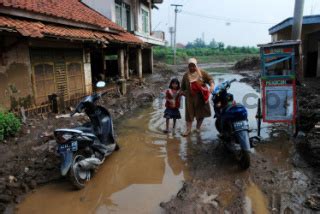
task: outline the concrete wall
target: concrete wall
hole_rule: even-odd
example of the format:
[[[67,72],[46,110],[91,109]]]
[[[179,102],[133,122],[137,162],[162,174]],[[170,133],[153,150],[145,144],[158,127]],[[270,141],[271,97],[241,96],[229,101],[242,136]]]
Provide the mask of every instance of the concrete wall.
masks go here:
[[[2,48],[1,52],[0,67],[0,108],[6,108],[8,109],[16,107],[17,102],[24,103],[28,105],[32,104],[32,97],[33,95],[31,79],[31,71],[29,51],[28,45],[27,41],[21,41],[21,38],[10,36],[3,36],[0,41],[0,44]]]
[[[32,72],[31,50],[35,48],[42,50],[58,50],[56,49],[67,50],[80,50],[80,59],[83,69],[84,85],[85,93],[92,93],[92,77],[91,73],[90,50],[84,51],[82,43],[70,42],[51,41],[42,39],[28,39],[7,34],[0,34],[0,109],[14,109],[19,106],[23,106],[27,108],[34,106],[35,102]],[[69,53],[65,51],[61,53]]]
[[[115,5],[114,0],[82,0],[82,2],[86,4],[88,6],[97,11],[114,22],[115,22]]]

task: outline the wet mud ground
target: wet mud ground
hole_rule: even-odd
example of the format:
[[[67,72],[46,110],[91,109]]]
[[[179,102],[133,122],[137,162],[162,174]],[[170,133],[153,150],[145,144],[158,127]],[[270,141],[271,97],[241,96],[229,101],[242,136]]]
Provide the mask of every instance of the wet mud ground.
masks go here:
[[[51,172],[54,182],[48,185],[34,186],[33,191],[29,192],[24,200],[16,198],[17,202],[22,202],[13,209],[8,209],[7,212],[28,213],[184,213],[316,213],[317,206],[313,206],[313,210],[309,208],[308,202],[317,205],[318,181],[315,170],[296,153],[293,139],[288,133],[288,126],[270,126],[263,123],[263,142],[256,147],[253,155],[250,169],[246,171],[240,169],[231,154],[227,152],[217,137],[213,118],[206,119],[200,134],[194,133],[189,137],[185,138],[180,135],[184,128],[184,121],[180,120],[174,133],[166,135],[162,133],[165,123],[163,116],[163,101],[157,99],[151,103],[146,101],[140,108],[120,118],[116,123],[118,139],[121,150],[108,158],[85,189],[80,191],[74,191],[69,183],[60,178],[56,173],[57,168],[50,164],[46,170]],[[220,73],[218,69],[212,73],[215,77],[216,83],[228,79],[236,78],[240,81],[230,88],[237,102],[241,102],[243,97],[246,93],[253,93],[258,94],[257,89],[246,83],[241,75]],[[256,124],[254,118],[256,109],[249,109],[250,126],[254,130],[250,133],[254,136]],[[155,75],[154,80],[157,81],[161,75]],[[13,180],[10,184],[14,185],[19,182]],[[245,77],[250,79],[251,74],[247,73]],[[14,188],[21,188],[20,184]],[[250,100],[253,104],[256,100]],[[181,109],[182,115],[185,109]],[[182,74],[173,74],[179,76]]]
[[[18,213],[50,213],[76,211],[82,213],[159,213],[163,212],[174,213],[210,213],[219,212],[242,213],[292,213],[310,212],[303,205],[306,199],[306,191],[311,184],[311,179],[300,169],[293,167],[292,157],[295,153],[293,143],[287,133],[287,127],[274,127],[263,124],[263,142],[257,146],[253,155],[251,168],[246,171],[240,170],[232,155],[227,152],[216,136],[213,118],[206,119],[201,134],[193,133],[190,137],[184,138],[179,135],[184,128],[184,123],[180,121],[174,134],[164,135],[162,131],[164,127],[164,121],[162,117],[163,107],[162,100],[155,100],[151,107],[146,106],[142,109],[125,118],[118,124],[119,132],[119,143],[122,148],[120,152],[110,157],[84,191],[72,192],[68,187],[68,183],[45,186],[30,194],[22,204],[17,207]],[[247,93],[257,93],[255,89],[245,83],[236,83],[231,89],[237,101],[241,102],[241,98]],[[217,82],[233,78],[242,79],[240,75],[213,73]],[[249,109],[250,126],[254,129],[255,125],[254,117],[256,109]]]

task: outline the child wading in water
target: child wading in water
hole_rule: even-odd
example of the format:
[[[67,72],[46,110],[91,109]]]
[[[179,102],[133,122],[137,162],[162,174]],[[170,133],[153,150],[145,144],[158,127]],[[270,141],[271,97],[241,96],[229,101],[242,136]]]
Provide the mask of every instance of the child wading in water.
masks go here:
[[[164,118],[166,118],[166,128],[164,131],[164,133],[168,133],[169,131],[169,123],[170,119],[173,119],[173,130],[175,129],[176,121],[176,119],[181,119],[180,110],[179,112],[180,104],[180,96],[181,98],[180,84],[179,80],[177,78],[173,78],[170,83],[169,85],[169,89],[166,90],[166,101],[165,105],[166,109],[164,113]]]

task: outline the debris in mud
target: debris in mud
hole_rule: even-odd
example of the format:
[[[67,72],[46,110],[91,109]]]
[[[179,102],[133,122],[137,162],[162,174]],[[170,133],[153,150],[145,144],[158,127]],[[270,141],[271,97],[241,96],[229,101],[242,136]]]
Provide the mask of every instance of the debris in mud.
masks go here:
[[[301,155],[310,165],[318,167],[320,166],[320,132],[319,128],[320,114],[320,96],[319,92],[320,88],[317,78],[312,80],[306,80],[303,82],[304,84],[298,87],[298,106],[299,110],[298,127],[304,134],[304,136],[298,136],[295,140],[298,151]]]
[[[258,72],[240,72],[239,74],[245,77],[243,78],[238,82],[246,83],[252,86],[254,89],[259,90],[260,90],[260,73]]]
[[[309,208],[314,210],[318,210],[319,212],[320,208],[320,195],[317,195],[313,194],[312,196],[311,194],[305,202],[305,206]]]
[[[216,208],[218,208],[219,205],[217,200],[216,200],[218,196],[217,194],[209,194],[205,191],[204,193],[200,195],[200,196],[202,203],[206,204],[210,204],[212,205]]]
[[[233,67],[233,69],[238,71],[245,70],[257,70],[261,67],[260,66],[261,61],[259,57],[248,57],[244,59],[237,62]]]

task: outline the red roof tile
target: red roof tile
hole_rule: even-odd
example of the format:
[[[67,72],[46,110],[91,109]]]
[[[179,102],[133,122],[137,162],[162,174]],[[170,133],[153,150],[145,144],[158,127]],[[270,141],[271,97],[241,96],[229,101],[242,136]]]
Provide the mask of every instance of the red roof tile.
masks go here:
[[[106,18],[94,10],[91,9],[78,0],[0,0],[0,6],[10,8],[19,9],[50,16],[57,17],[97,26],[104,28],[108,27],[114,29],[123,31],[123,28],[114,23],[110,20]]]
[[[124,31],[117,34],[109,33],[101,31],[96,31],[87,29],[70,27],[66,26],[50,24],[43,23],[38,21],[31,21],[23,19],[19,19],[6,16],[0,16],[0,27],[7,28],[12,29],[10,30],[15,30],[24,36],[40,38],[47,36],[60,37],[64,38],[86,40],[103,41],[107,41],[113,43],[129,43],[142,44],[143,42],[139,39],[133,35],[129,33]]]

